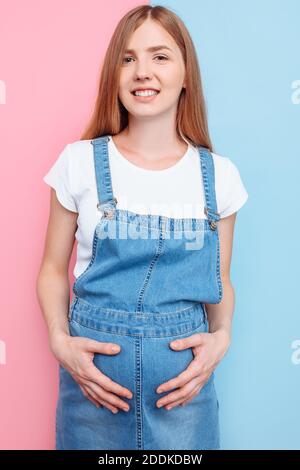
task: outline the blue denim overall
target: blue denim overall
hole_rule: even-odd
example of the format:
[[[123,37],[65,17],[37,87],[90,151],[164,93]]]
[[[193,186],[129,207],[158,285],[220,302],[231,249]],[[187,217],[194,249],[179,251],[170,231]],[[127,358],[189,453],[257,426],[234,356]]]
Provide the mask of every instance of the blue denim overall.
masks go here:
[[[198,146],[204,186],[207,219],[187,218],[170,218],[162,215],[140,214],[116,208],[117,201],[113,194],[109,164],[108,146],[109,134],[92,140],[99,209],[103,212],[94,232],[91,262],[75,281],[68,316],[70,335],[86,337],[102,342],[117,343],[122,348],[117,355],[94,354],[94,363],[103,373],[132,392],[133,399],[120,398],[131,406],[128,412],[121,410],[115,414],[105,407],[98,408],[84,396],[78,384],[63,366],[59,364],[59,393],[56,412],[56,449],[93,449],[196,450],[220,448],[219,418],[219,405],[214,384],[214,373],[195,397],[184,407],[176,406],[170,410],[156,407],[156,401],[172,391],[159,394],[155,391],[159,385],[175,377],[187,368],[194,356],[191,348],[179,351],[172,350],[169,343],[176,339],[184,338],[199,332],[209,332],[204,303],[219,303],[222,298],[222,286],[220,272],[219,240],[217,222],[220,217],[217,211],[215,192],[214,167],[212,155],[205,147]]]

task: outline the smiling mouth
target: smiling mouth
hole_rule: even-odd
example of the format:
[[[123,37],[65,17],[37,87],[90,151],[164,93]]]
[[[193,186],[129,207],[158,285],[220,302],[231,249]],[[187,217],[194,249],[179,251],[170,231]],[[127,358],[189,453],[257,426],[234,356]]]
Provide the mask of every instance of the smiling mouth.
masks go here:
[[[157,90],[156,92],[150,95],[136,95],[134,91],[130,92],[133,96],[140,97],[156,96],[157,95],[160,93],[160,90]]]

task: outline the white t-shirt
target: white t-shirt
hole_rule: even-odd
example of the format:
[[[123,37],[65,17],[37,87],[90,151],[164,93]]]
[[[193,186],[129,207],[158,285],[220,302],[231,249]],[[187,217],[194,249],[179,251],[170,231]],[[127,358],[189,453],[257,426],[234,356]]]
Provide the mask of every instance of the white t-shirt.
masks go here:
[[[120,153],[112,138],[108,142],[109,160],[113,193],[117,200],[117,208],[127,210],[141,214],[163,215],[174,218],[207,218],[204,212],[205,198],[201,172],[201,165],[197,147],[190,145],[182,158],[174,165],[169,168],[161,170],[149,170],[139,167],[132,163]],[[59,202],[70,211],[78,212],[77,227],[75,235],[77,242],[77,258],[73,273],[76,278],[83,272],[89,263],[92,256],[92,243],[95,228],[103,213],[97,209],[98,200],[93,155],[93,147],[90,140],[80,140],[66,145],[48,172],[43,178],[45,182],[55,189]],[[212,153],[215,170],[215,185],[217,208],[221,218],[228,216],[240,209],[248,199],[248,194],[244,186],[237,168],[229,158]]]

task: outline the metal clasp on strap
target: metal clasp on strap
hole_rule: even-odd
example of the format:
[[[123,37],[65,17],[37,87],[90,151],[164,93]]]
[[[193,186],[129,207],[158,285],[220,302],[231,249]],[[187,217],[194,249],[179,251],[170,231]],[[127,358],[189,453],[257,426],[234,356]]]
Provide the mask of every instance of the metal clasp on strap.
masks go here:
[[[209,220],[209,224],[211,229],[214,230],[217,228],[217,222],[213,220]],[[211,211],[209,211],[213,214],[217,215],[219,220],[220,217],[220,213],[215,212]],[[207,207],[204,207],[204,212],[207,216],[208,218],[208,211]]]
[[[110,219],[114,217],[115,209],[114,205],[113,207],[112,205],[110,201],[106,203],[102,203],[98,202],[97,205],[97,209],[103,211],[105,217],[109,218]],[[117,198],[114,197],[113,200],[114,204],[117,204]]]
[[[106,136],[102,136],[102,138],[105,138],[107,142],[110,140],[111,140],[111,136],[109,135],[104,135]],[[93,145],[95,140],[98,139],[99,139],[99,137],[95,137],[91,139],[90,140],[90,144]]]

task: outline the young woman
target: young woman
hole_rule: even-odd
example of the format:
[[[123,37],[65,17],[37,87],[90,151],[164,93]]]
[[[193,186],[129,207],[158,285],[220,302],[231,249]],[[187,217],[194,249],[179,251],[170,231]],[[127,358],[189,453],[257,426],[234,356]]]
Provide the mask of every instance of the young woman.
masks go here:
[[[170,10],[160,6],[142,5],[128,12],[120,21],[112,37],[103,63],[97,100],[91,121],[81,140],[67,144],[43,180],[51,186],[51,207],[44,254],[37,284],[38,298],[47,324],[51,349],[59,363],[60,382],[56,414],[56,449],[220,449],[219,405],[214,384],[214,371],[229,348],[234,307],[234,291],[230,279],[230,267],[236,211],[246,202],[248,196],[236,167],[230,159],[213,152],[208,130],[204,99],[196,54],[191,38],[182,21]],[[75,237],[78,243],[72,301],[69,297],[68,268]]]

